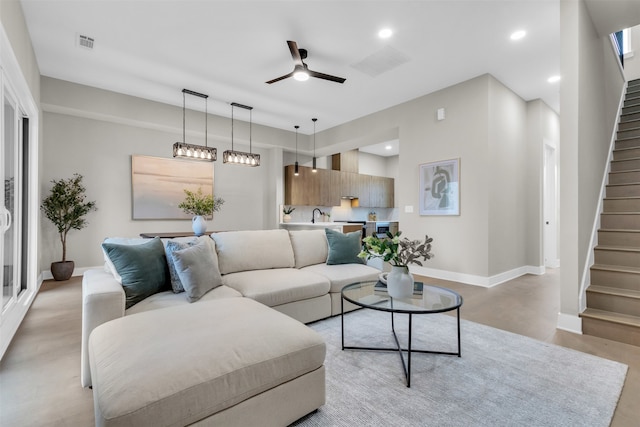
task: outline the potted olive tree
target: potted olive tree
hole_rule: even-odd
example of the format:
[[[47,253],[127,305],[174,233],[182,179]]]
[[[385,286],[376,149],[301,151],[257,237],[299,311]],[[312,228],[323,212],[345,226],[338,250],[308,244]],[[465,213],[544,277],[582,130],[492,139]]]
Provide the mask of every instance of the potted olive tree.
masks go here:
[[[96,209],[96,201],[86,201],[85,188],[82,184],[82,175],[76,173],[72,178],[57,180],[52,180],[53,186],[48,197],[43,200],[41,208],[46,217],[55,225],[59,234],[62,247],[62,260],[58,262],[51,262],[51,271],[55,280],[68,280],[72,275],[74,268],[74,261],[66,261],[66,245],[68,232],[72,229],[80,230],[88,225],[85,216],[91,211]]]

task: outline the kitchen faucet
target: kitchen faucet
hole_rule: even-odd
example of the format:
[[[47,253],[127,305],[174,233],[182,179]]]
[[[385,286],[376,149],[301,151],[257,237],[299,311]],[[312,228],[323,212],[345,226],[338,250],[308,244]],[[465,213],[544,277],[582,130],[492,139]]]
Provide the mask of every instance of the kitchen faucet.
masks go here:
[[[312,218],[311,222],[314,223],[315,223],[315,212],[318,211],[322,216],[322,212],[319,208],[315,208],[312,212]]]

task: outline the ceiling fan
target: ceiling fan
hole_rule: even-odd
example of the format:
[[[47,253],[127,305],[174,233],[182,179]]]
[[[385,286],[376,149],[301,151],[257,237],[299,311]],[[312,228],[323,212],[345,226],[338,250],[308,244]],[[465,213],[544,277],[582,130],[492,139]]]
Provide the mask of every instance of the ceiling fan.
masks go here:
[[[339,83],[343,83],[347,79],[310,70],[303,60],[307,58],[307,49],[298,49],[296,41],[287,41],[295,66],[293,72],[266,82],[268,85],[293,76],[295,80],[304,81],[310,77],[314,77]]]

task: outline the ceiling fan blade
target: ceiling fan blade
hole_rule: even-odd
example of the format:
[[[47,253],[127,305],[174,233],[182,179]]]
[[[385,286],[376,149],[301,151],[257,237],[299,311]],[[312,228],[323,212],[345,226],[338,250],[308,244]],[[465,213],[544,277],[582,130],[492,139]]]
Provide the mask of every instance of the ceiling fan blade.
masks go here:
[[[295,41],[287,41],[291,54],[292,57],[295,65],[299,65],[302,66],[303,64],[302,58],[300,54],[299,50]]]
[[[294,72],[290,72],[292,73],[287,74],[269,81],[265,82],[268,84],[271,84],[279,81],[293,76]]]
[[[314,77],[331,81],[343,84],[346,80],[345,78],[338,77],[318,72],[307,69],[308,72],[311,77]]]

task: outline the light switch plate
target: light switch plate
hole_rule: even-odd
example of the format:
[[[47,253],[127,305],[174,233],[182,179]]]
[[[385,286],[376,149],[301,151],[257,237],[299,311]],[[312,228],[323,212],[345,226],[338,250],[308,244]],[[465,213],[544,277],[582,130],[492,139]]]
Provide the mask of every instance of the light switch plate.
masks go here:
[[[437,120],[439,120],[440,121],[445,119],[445,110],[444,108],[441,108],[437,109]]]
[[[407,213],[413,213],[413,207],[412,205],[408,205],[406,206],[405,207],[404,212]]]

